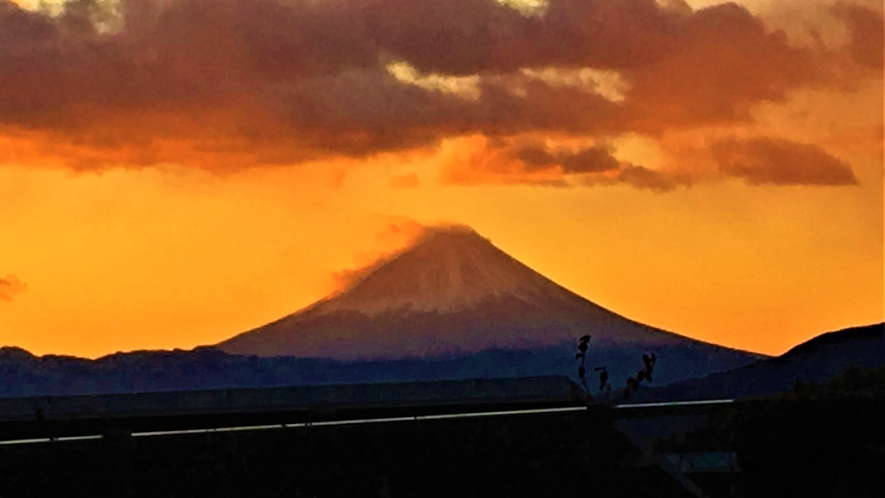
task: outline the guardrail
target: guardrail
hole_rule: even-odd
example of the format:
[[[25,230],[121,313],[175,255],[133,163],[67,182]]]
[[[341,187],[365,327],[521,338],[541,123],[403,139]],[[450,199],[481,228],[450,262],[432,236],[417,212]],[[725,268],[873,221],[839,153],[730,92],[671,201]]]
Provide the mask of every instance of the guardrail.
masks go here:
[[[297,428],[301,427],[412,422],[422,420],[470,418],[477,417],[500,417],[548,413],[589,411],[611,420],[707,412],[733,404],[735,400],[714,400],[607,406],[588,404],[583,400],[575,398],[570,400],[554,399],[543,399],[512,401],[494,400],[464,403],[361,407],[328,405],[324,407],[289,409],[271,409],[236,412],[208,413],[110,414],[104,417],[86,416],[71,418],[16,420],[0,421],[0,444],[28,444],[52,442],[77,441],[99,438],[111,432],[139,437]]]

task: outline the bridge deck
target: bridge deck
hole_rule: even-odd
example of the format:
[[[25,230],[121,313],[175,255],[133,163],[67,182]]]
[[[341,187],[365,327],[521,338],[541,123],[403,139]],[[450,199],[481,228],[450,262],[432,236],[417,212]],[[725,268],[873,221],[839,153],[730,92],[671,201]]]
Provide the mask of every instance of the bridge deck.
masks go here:
[[[45,438],[74,438],[98,436],[111,432],[150,433],[208,430],[262,428],[337,423],[363,423],[373,421],[399,421],[439,417],[512,415],[518,413],[584,409],[610,419],[623,419],[716,411],[731,405],[734,400],[641,404],[608,406],[596,403],[577,385],[566,377],[537,377],[533,378],[321,386],[308,386],[250,389],[107,394],[95,396],[0,398],[0,443]]]
[[[296,424],[349,420],[424,416],[471,412],[543,409],[586,406],[587,400],[578,386],[565,377],[539,377],[522,379],[485,379],[481,380],[326,386],[305,386],[276,388],[110,394],[94,396],[37,397],[0,399],[0,439],[42,437],[68,437],[101,434],[108,430],[118,429],[133,432],[186,430],[226,427]]]

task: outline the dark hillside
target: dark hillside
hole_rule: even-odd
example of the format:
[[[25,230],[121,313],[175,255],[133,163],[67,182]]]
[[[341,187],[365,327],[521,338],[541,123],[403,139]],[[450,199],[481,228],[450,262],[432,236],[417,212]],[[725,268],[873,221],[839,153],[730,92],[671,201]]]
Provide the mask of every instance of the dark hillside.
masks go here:
[[[630,402],[729,398],[764,395],[788,390],[797,382],[824,382],[842,373],[851,365],[866,368],[885,366],[885,324],[879,324],[852,328],[824,334],[798,346],[778,357],[761,360],[752,364],[702,377],[680,381],[660,388],[641,390],[631,397]]]
[[[826,384],[799,385],[788,393],[767,396],[740,403],[730,410],[714,415],[684,435],[657,441],[656,450],[663,453],[687,453],[711,451],[735,451],[742,471],[735,476],[737,496],[779,497],[788,496],[824,496],[879,497],[885,484],[885,426],[882,422],[885,409],[885,368],[871,369],[852,368]]]

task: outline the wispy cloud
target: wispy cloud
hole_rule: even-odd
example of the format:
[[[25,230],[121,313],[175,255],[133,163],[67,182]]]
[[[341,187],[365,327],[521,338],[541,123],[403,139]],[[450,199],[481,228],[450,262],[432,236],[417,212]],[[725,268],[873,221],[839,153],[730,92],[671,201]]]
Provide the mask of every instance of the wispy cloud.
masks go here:
[[[15,296],[24,292],[27,290],[27,285],[18,279],[15,275],[8,274],[4,277],[0,277],[0,301],[11,301]]]

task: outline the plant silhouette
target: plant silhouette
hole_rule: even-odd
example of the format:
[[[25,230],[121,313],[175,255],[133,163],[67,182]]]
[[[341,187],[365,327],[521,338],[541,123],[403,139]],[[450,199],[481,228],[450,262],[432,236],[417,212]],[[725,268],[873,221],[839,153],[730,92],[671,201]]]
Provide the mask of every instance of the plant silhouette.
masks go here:
[[[595,367],[594,371],[600,372],[599,375],[600,386],[599,389],[601,391],[610,391],[611,387],[608,381],[609,376],[607,371],[606,366]]]
[[[654,365],[657,361],[657,357],[655,353],[649,354],[642,354],[643,368],[638,371],[636,377],[629,377],[626,382],[626,387],[623,394],[624,398],[629,398],[630,392],[638,390],[639,386],[642,381],[652,382],[653,380],[652,376]]]
[[[637,373],[635,377],[629,377],[626,382],[626,387],[623,392],[624,398],[628,398],[631,391],[637,391],[642,381],[653,382],[652,376],[657,357],[655,353],[642,355],[643,366]],[[578,375],[585,390],[589,393],[589,389],[586,378],[586,354],[589,348],[590,335],[584,335],[578,339],[578,351],[575,355],[576,360],[580,359],[581,363],[578,367]],[[599,372],[599,391],[610,391],[611,387],[608,381],[609,376],[606,365],[595,367],[594,372]]]
[[[580,359],[581,363],[578,369],[578,375],[586,391],[589,392],[590,390],[587,384],[585,373],[586,374],[585,362],[586,358],[586,353],[588,349],[588,344],[591,337],[590,335],[583,335],[579,340],[578,348],[579,352],[575,356],[575,360]]]

